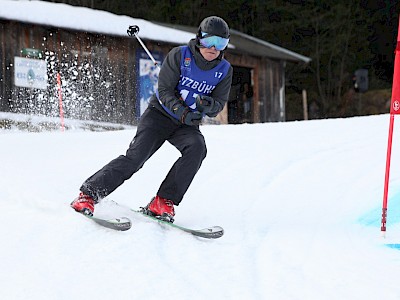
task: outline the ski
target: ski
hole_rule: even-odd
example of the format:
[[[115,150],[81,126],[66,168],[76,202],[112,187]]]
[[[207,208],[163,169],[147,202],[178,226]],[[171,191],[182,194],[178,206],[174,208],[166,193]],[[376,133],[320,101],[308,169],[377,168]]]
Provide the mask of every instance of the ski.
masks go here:
[[[159,223],[160,224],[172,227],[193,235],[199,237],[209,239],[214,239],[219,238],[223,236],[224,232],[223,228],[219,226],[213,226],[202,229],[192,229],[185,227],[166,221],[160,219],[146,214],[139,210],[131,209],[129,209],[133,212],[141,215],[147,218],[155,221]]]
[[[131,220],[125,217],[117,218],[106,219],[95,217],[81,213],[84,216],[98,224],[104,227],[115,230],[120,231],[125,231],[130,229],[131,227]]]
[[[169,227],[177,229],[195,236],[207,239],[215,239],[219,238],[223,236],[224,232],[223,228],[219,226],[213,226],[201,229],[193,229],[182,226],[166,221],[160,219],[146,214],[140,210],[137,210],[129,208],[130,211],[136,214],[138,214],[150,220],[158,222],[161,225],[169,226]],[[120,231],[125,231],[131,229],[132,223],[130,219],[126,217],[113,218],[109,219],[96,217],[88,215],[84,213],[78,212],[79,213],[87,218],[104,227],[115,230]],[[111,201],[116,205],[120,206],[116,201]]]

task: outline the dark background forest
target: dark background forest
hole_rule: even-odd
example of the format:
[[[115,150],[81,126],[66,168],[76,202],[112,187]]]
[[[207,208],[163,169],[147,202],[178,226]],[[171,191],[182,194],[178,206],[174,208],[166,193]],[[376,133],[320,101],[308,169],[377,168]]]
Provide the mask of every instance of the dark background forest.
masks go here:
[[[288,63],[286,67],[286,108],[287,120],[303,119],[302,98],[302,89],[307,91],[311,118],[341,117],[389,112],[388,103],[390,99],[394,60],[394,51],[396,46],[400,1],[393,0],[263,0],[240,1],[236,0],[217,1],[213,0],[194,0],[190,1],[174,0],[148,0],[144,1],[130,0],[66,0],[62,1],[50,1],[82,6],[109,11],[118,14],[154,21],[176,24],[195,26],[206,16],[217,15],[225,19],[232,28],[311,58],[311,64],[296,64]],[[353,77],[356,69],[368,69],[368,91],[361,93],[354,89]]]

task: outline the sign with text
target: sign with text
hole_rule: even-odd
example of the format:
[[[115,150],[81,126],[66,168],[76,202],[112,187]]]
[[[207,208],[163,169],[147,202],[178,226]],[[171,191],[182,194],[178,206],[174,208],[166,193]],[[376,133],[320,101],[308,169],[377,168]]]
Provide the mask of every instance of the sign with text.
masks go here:
[[[47,79],[48,81],[47,72],[47,64],[45,60],[31,59],[32,58],[15,57],[14,64],[14,82],[15,86],[32,88],[41,89],[47,89]]]

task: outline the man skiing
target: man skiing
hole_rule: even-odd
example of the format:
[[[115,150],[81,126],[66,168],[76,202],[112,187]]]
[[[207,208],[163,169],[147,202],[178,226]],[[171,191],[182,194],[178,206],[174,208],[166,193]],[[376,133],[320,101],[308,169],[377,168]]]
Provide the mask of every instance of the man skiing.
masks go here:
[[[221,17],[213,16],[204,19],[200,24],[195,38],[189,41],[188,45],[173,48],[167,55],[163,63],[159,74],[158,89],[152,98],[148,107],[140,119],[135,137],[130,144],[125,155],[121,155],[107,164],[101,169],[86,180],[80,188],[80,195],[70,204],[76,211],[89,215],[93,215],[94,205],[107,196],[139,170],[150,157],[167,141],[173,145],[181,152],[181,156],[174,164],[161,185],[156,195],[143,210],[143,212],[167,221],[172,222],[175,215],[174,206],[178,206],[206,156],[207,151],[204,138],[199,129],[199,125],[204,116],[215,117],[223,108],[228,99],[232,80],[233,68],[224,58],[224,51],[228,45],[230,35],[228,25]]]

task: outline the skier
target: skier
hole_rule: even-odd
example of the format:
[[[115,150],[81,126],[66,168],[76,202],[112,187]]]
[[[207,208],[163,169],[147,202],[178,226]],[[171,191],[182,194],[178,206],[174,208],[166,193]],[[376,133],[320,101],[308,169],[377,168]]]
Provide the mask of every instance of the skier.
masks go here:
[[[188,45],[173,48],[167,55],[163,63],[159,74],[158,89],[152,97],[149,105],[139,121],[136,134],[125,154],[121,155],[107,164],[101,169],[86,180],[80,188],[80,194],[71,204],[72,209],[85,214],[93,215],[94,205],[107,196],[139,170],[150,157],[167,141],[173,145],[181,152],[181,156],[174,164],[161,185],[156,195],[142,211],[166,221],[172,222],[175,215],[174,206],[178,206],[206,156],[207,151],[204,138],[199,129],[199,125],[204,116],[215,117],[223,108],[228,99],[232,80],[233,68],[224,58],[224,51],[228,45],[230,35],[228,25],[221,17],[211,16],[206,18],[200,23],[196,37],[189,41]]]

